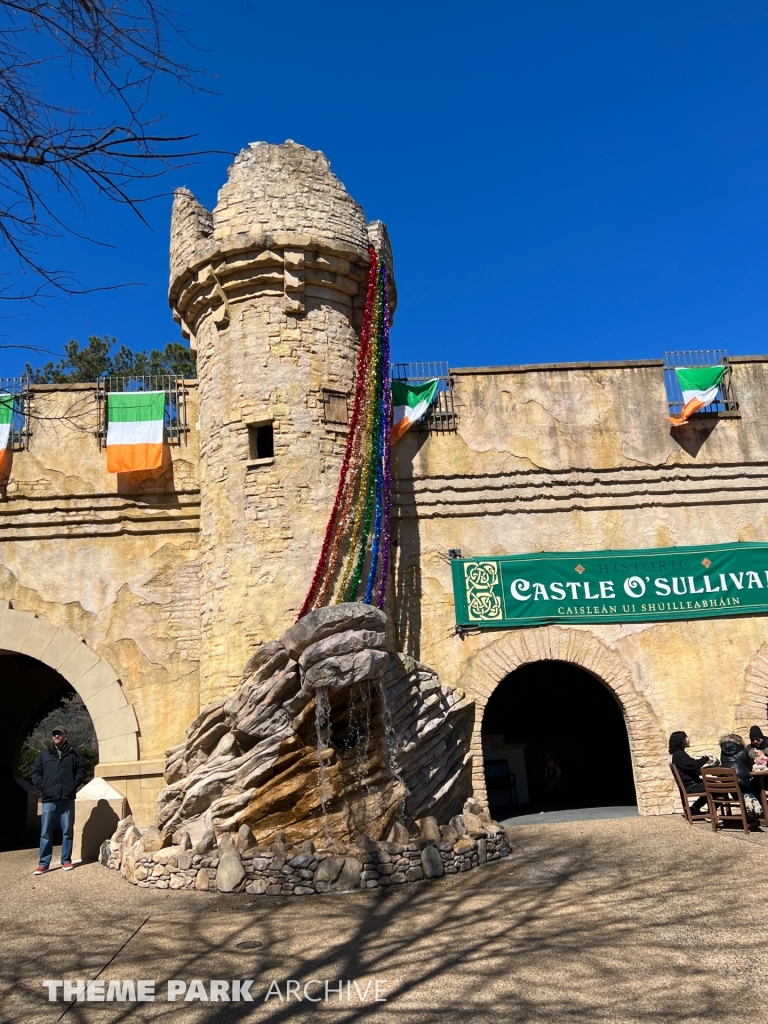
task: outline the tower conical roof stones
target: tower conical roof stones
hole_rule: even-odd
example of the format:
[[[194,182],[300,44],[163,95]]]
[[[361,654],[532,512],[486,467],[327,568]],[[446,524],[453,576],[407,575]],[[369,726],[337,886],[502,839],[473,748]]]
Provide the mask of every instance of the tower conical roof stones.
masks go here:
[[[383,225],[376,221],[367,224],[364,212],[333,173],[324,154],[289,141],[282,144],[252,143],[240,152],[228,169],[228,180],[219,191],[217,206],[209,213],[186,188],[177,190],[174,200],[171,239],[169,303],[184,335],[195,349],[201,321],[211,313],[220,327],[227,326],[231,313],[230,305],[276,290],[284,292],[284,312],[300,315],[304,312],[304,282],[308,298],[336,301],[341,293],[354,306],[367,273],[369,244],[380,248],[390,272],[390,304],[393,312],[396,301],[390,245]]]
[[[219,192],[217,205],[213,213],[214,240],[224,248],[233,245],[238,248],[246,236],[266,237],[274,246],[286,242],[333,249],[352,257],[367,260],[368,239],[364,211],[346,191],[345,187],[331,171],[329,162],[322,152],[310,150],[289,140],[280,146],[261,142],[253,143],[239,153],[229,170],[228,180]]]

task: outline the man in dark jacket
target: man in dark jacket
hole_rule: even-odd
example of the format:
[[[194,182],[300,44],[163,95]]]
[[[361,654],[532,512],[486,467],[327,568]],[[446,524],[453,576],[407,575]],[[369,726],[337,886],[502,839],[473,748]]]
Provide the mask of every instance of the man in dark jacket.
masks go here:
[[[38,753],[29,779],[42,793],[42,810],[39,864],[34,874],[41,875],[49,870],[52,854],[54,829],[60,825],[62,832],[61,865],[63,870],[72,870],[72,851],[76,792],[87,776],[87,767],[81,753],[69,744],[67,730],[61,725],[52,730],[52,744]]]
[[[759,726],[753,725],[750,729],[750,743],[746,748],[748,754],[753,762],[759,754],[768,755],[768,743]]]

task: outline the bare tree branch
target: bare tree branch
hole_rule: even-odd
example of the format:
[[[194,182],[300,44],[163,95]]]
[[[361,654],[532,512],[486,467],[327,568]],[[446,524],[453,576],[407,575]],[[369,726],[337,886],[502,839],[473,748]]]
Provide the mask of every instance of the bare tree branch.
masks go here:
[[[20,344],[0,344],[0,349],[20,349],[32,351],[41,354],[50,354],[58,357],[60,353],[39,346]]]
[[[146,184],[208,151],[187,146],[195,136],[164,134],[158,130],[161,118],[149,114],[150,88],[158,75],[197,90],[200,72],[169,54],[169,43],[189,44],[178,24],[178,15],[155,0],[0,0],[0,240],[30,284],[21,288],[11,284],[0,287],[0,299],[39,300],[52,294],[80,294],[93,289],[83,287],[70,271],[48,267],[39,250],[47,240],[68,235],[84,238],[65,217],[70,204],[82,214],[95,195],[127,207],[146,224],[141,206],[155,196],[146,195]],[[117,117],[106,120],[49,96],[45,87],[51,74],[64,66],[74,86],[88,81],[100,109],[115,103]]]

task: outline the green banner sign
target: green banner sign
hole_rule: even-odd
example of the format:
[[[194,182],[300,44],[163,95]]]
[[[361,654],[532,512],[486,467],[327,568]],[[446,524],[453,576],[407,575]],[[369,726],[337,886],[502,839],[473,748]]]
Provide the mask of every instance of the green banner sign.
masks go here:
[[[459,626],[509,628],[556,623],[603,623],[657,621],[768,613],[768,543],[734,543],[695,547],[573,553],[550,553],[452,560],[452,568],[456,618]]]

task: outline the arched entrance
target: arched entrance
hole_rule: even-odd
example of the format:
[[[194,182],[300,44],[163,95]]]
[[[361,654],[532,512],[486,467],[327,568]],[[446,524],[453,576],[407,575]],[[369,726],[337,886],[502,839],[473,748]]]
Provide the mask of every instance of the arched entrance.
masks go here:
[[[489,806],[495,817],[502,819],[516,814],[584,807],[635,806],[636,800],[629,741],[621,707],[611,692],[589,671],[566,662],[550,660],[534,662],[518,668],[499,683],[487,703],[483,717],[482,736]]]
[[[24,784],[28,777],[36,753],[50,741],[50,730],[54,724],[63,724],[68,730],[71,742],[81,749],[88,763],[92,763],[97,755],[97,743],[92,721],[86,707],[75,691],[60,674],[41,662],[26,655],[0,651],[0,678],[2,685],[4,741],[0,753],[0,797],[4,811],[4,827],[0,842],[0,848],[12,847],[29,838],[26,834],[36,812],[36,801]]]
[[[641,814],[670,814],[676,809],[676,794],[669,770],[665,731],[629,666],[618,652],[588,630],[553,626],[485,634],[479,639],[483,645],[469,661],[461,681],[462,687],[475,698],[477,711],[472,741],[472,780],[474,796],[482,803],[487,803],[482,738],[484,711],[499,682],[523,665],[544,661],[560,661],[586,669],[611,691],[621,708],[629,739],[638,808]]]
[[[127,702],[118,678],[110,665],[91,650],[83,639],[65,627],[57,627],[28,612],[3,607],[0,611],[0,694],[6,706],[15,706],[13,738],[7,733],[6,755],[0,754],[0,795],[8,795],[12,803],[21,791],[13,780],[19,743],[46,700],[71,687],[80,696],[93,722],[97,742],[100,763],[133,762],[138,759],[138,726],[133,707]]]

